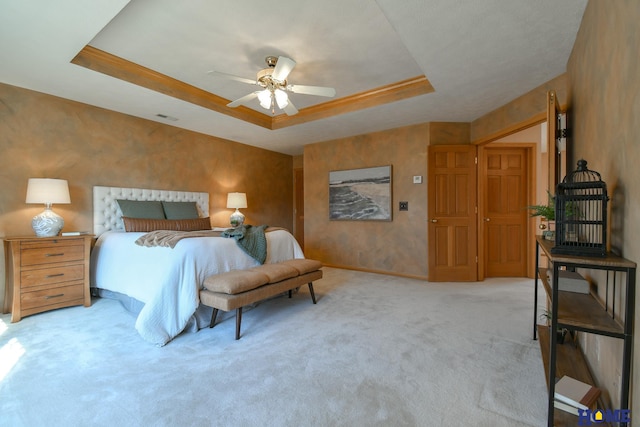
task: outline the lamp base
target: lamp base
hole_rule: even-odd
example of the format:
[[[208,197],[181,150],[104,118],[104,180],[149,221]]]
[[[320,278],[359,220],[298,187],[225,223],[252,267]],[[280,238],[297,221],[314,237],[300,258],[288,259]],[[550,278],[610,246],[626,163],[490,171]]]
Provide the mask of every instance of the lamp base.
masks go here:
[[[50,207],[46,207],[44,211],[32,218],[32,227],[37,237],[52,237],[57,236],[64,225],[64,221],[61,216],[52,211]]]
[[[235,228],[236,227],[243,225],[245,218],[245,217],[236,207],[236,211],[230,216],[230,225]]]

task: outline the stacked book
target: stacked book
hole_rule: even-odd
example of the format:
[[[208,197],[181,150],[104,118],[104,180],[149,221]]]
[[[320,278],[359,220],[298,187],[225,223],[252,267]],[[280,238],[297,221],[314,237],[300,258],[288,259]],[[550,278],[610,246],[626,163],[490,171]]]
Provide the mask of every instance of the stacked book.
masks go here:
[[[564,291],[588,294],[590,291],[590,286],[589,282],[585,279],[578,273],[574,271],[560,270],[558,280],[558,288],[560,291]],[[548,276],[551,284],[553,284],[553,271],[549,269]]]
[[[601,393],[600,389],[567,376],[564,376],[555,384],[554,407],[578,416],[579,409],[587,410],[595,408],[597,400]]]

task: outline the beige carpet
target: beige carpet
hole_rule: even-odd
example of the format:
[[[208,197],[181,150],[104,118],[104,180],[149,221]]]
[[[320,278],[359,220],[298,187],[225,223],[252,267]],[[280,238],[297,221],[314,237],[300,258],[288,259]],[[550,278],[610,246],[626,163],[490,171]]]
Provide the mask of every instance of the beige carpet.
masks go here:
[[[27,317],[12,325],[8,314],[0,316],[0,426],[497,426],[544,426],[546,418],[546,386],[537,342],[532,340],[533,281],[529,279],[491,279],[477,283],[433,283],[374,274],[325,268],[325,277],[314,284],[319,304],[312,305],[306,286],[291,299],[280,296],[245,312],[241,340],[234,341],[235,318],[227,313],[215,328],[182,334],[162,349],[144,342],[134,329],[135,319],[116,300],[94,299],[92,308],[74,307]]]

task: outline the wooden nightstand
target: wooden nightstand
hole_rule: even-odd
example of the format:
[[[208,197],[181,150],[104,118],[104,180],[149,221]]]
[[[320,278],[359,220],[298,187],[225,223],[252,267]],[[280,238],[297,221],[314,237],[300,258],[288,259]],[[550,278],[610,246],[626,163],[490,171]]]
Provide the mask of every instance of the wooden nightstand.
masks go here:
[[[22,317],[53,309],[83,304],[86,308],[91,305],[89,286],[90,251],[93,235],[63,237],[59,236],[46,238],[28,237],[5,238],[6,276],[4,307],[3,312],[12,311],[11,322],[20,321]]]

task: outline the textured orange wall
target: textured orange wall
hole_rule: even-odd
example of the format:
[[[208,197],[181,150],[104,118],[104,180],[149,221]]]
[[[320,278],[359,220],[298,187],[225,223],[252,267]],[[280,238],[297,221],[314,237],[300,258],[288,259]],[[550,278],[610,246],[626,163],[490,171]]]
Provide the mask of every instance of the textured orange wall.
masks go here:
[[[297,155],[299,156],[293,156],[293,161],[292,166],[294,169],[299,168],[303,168],[303,156],[301,155]]]
[[[65,218],[65,230],[92,230],[92,186],[97,185],[208,192],[210,196],[210,214],[214,225],[227,226],[231,210],[226,209],[226,193],[232,191],[247,192],[248,208],[243,210],[249,223],[292,228],[292,157],[250,146],[208,136],[11,86],[0,84],[0,224],[0,236],[32,235],[31,218],[43,210],[42,206],[25,204],[27,179],[31,177],[45,177],[68,179],[72,204],[54,206],[54,210]],[[0,285],[4,283],[4,262],[0,266]]]
[[[305,248],[308,256],[336,266],[427,278],[427,247],[426,243],[427,195],[426,177],[427,167],[428,125],[424,124],[304,146],[305,192]],[[328,184],[330,171],[370,167],[392,165],[392,204],[393,218],[392,222],[370,221],[330,221],[328,210]],[[409,210],[401,213],[398,209],[398,201],[409,201]],[[413,175],[423,175],[423,184],[412,184]]]
[[[546,120],[547,102],[547,91],[555,90],[561,107],[566,104],[567,90],[566,73],[561,75],[539,86],[493,111],[471,122],[470,137],[472,143],[478,143],[489,142],[515,132],[522,130],[522,123],[526,122],[533,125]]]
[[[591,0],[588,4],[567,68],[569,87],[569,104],[574,146],[572,164],[574,170],[577,159],[583,158],[588,161],[588,167],[599,172],[607,185],[611,209],[610,220],[612,249],[623,256],[636,262],[640,261],[640,168],[640,80],[638,72],[640,68],[640,2],[635,0],[597,1]],[[585,334],[587,355],[599,384],[607,389],[616,404],[619,394],[618,375],[622,358],[622,344],[620,340]],[[632,413],[640,414],[640,367],[636,362],[633,371]],[[639,361],[640,345],[640,293],[636,292],[636,300],[634,346],[635,361]],[[603,291],[605,280],[602,276],[594,275],[600,284],[599,291]]]
[[[429,122],[429,145],[467,144],[470,144],[470,123],[450,122]]]

